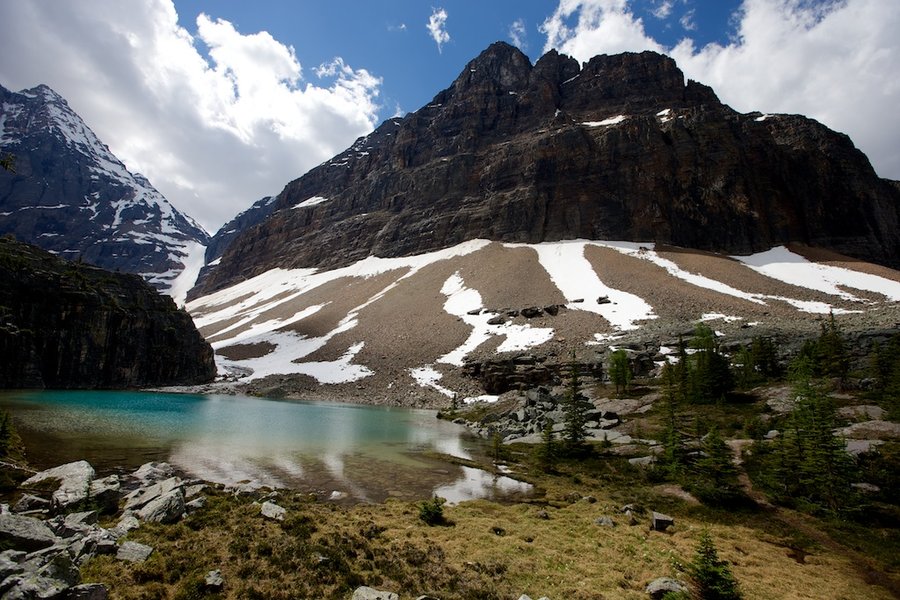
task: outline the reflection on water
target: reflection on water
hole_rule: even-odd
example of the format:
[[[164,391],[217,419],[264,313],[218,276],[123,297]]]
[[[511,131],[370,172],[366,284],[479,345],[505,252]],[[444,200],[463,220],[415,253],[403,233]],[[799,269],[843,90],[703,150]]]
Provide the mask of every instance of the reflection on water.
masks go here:
[[[229,484],[242,483],[325,492],[337,491],[356,501],[380,501],[387,497],[420,498],[436,493],[454,502],[477,497],[493,497],[520,490],[506,482],[489,484],[471,472],[491,476],[479,470],[457,467],[425,455],[434,452],[470,459],[481,443],[460,426],[436,419],[430,411],[325,403],[287,402],[243,396],[166,394],[137,392],[48,391],[0,393],[0,405],[12,413],[23,436],[30,461],[40,468],[80,459],[89,460],[100,472],[121,468],[133,468],[149,460],[167,460],[194,477]]]
[[[501,475],[494,475],[480,469],[465,467],[461,467],[463,474],[458,480],[450,484],[442,486],[434,490],[434,495],[445,498],[450,505],[476,498],[508,497],[513,495],[524,496],[528,495],[532,489],[532,485]]]

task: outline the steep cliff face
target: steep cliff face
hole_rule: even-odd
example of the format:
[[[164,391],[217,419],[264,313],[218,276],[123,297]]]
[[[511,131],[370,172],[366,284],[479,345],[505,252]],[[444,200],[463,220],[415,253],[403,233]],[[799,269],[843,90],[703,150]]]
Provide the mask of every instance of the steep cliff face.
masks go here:
[[[177,309],[171,297],[161,295],[136,275],[112,273],[92,266],[62,260],[40,249],[5,237],[0,239],[0,349],[0,388],[114,388],[203,383],[211,381],[215,374],[212,349],[197,331],[189,315]]]
[[[499,42],[468,64],[456,81],[425,107],[402,118],[391,119],[344,152],[286,186],[267,220],[240,233],[192,296],[208,292],[276,267],[339,267],[369,256],[402,256],[451,246],[475,238],[531,243],[576,238],[656,242],[743,255],[790,241],[830,248],[844,254],[893,266],[900,266],[900,193],[894,183],[878,178],[865,156],[847,138],[807,118],[790,115],[739,114],[720,102],[710,87],[685,79],[672,59],[650,52],[595,57],[581,68],[575,60],[550,51],[533,66],[521,51]]]
[[[160,290],[173,293],[176,288],[190,288],[203,261],[203,252],[209,236],[200,226],[174,208],[143,176],[131,173],[96,136],[61,96],[45,85],[15,93],[0,87],[0,151],[15,155],[15,172],[0,169],[0,234],[12,233],[19,240],[34,244],[68,259],[80,259],[103,268],[139,274]],[[186,269],[190,282],[186,285],[177,279]]]

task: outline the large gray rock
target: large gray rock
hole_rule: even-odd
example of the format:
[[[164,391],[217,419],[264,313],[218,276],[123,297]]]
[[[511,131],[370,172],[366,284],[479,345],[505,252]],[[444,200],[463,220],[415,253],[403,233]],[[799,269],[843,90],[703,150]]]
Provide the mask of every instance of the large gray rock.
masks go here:
[[[175,470],[170,463],[163,462],[152,462],[143,464],[131,475],[145,484],[151,484],[172,478],[175,474]]]
[[[677,580],[663,577],[654,580],[648,584],[645,590],[652,600],[660,600],[668,593],[673,592],[677,593],[682,592],[687,592],[688,590],[686,586]]]
[[[107,514],[116,512],[121,495],[121,484],[118,476],[114,474],[104,478],[95,480],[91,484],[89,490],[89,496],[92,503],[103,513]]]
[[[43,521],[29,517],[3,513],[0,517],[0,542],[4,542],[17,549],[31,551],[49,547],[56,543],[60,540]]]
[[[2,581],[11,575],[21,573],[25,570],[22,564],[26,559],[26,552],[15,550],[7,550],[0,553],[0,581]]]
[[[153,553],[153,548],[150,546],[131,541],[125,541],[119,548],[115,557],[120,560],[137,563],[145,561]]]
[[[181,488],[176,488],[163,495],[153,499],[135,513],[138,518],[146,522],[168,523],[172,523],[181,519],[185,512],[184,494]]]
[[[122,537],[132,530],[139,528],[141,524],[139,520],[131,514],[126,514],[120,519],[116,526],[108,530],[111,535],[117,539]]]
[[[150,502],[176,489],[182,488],[183,484],[182,480],[177,477],[172,477],[165,480],[137,489],[125,496],[125,510],[134,510],[139,509]]]
[[[352,600],[399,600],[399,596],[395,593],[380,591],[370,587],[363,586],[356,589],[353,594]]]
[[[58,486],[52,495],[51,502],[53,507],[60,510],[84,502],[89,496],[90,485],[95,475],[93,467],[85,460],[61,465],[41,472],[24,481],[20,487],[24,489],[34,488],[41,489],[47,482],[58,481]]]
[[[651,520],[650,529],[657,531],[664,531],[674,525],[674,518],[664,514],[653,511],[651,515]]]
[[[266,518],[280,521],[284,520],[286,509],[274,503],[266,501],[261,505],[260,513]]]
[[[11,507],[12,512],[19,513],[40,510],[49,509],[51,505],[49,500],[30,494],[25,494]]]
[[[58,536],[64,538],[70,538],[77,535],[86,535],[92,531],[98,520],[98,515],[96,511],[86,511],[84,512],[71,513],[64,516],[60,515],[51,520],[49,524]]]
[[[26,600],[59,598],[67,590],[78,582],[79,573],[70,556],[65,552],[58,552],[45,562],[32,560],[28,561],[25,571],[20,574],[9,577],[2,584],[7,588],[3,595],[3,600]]]
[[[66,594],[66,600],[107,600],[108,596],[108,591],[105,585],[101,583],[94,583],[90,584],[84,584],[72,587]]]

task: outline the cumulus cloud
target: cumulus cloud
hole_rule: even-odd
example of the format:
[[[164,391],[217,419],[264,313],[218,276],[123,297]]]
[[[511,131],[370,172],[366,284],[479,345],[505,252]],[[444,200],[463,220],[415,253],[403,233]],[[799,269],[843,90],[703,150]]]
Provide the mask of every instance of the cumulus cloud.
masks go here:
[[[519,18],[510,25],[508,34],[512,44],[524,52],[527,50],[527,33],[524,19]]]
[[[447,12],[442,8],[433,8],[427,27],[430,35],[437,45],[439,52],[442,52],[442,45],[450,41],[450,36],[446,29],[446,23],[448,16]]]
[[[381,80],[365,70],[351,68],[339,58],[312,70],[308,79],[292,47],[284,45],[265,32],[246,34],[238,31],[230,22],[201,14],[197,18],[197,38],[178,25],[172,0],[84,0],[59,3],[5,2],[0,5],[0,83],[16,90],[46,83],[58,91],[131,170],[143,172],[167,198],[211,231],[262,196],[277,193],[287,182],[348,146],[355,138],[371,131],[376,123]]]
[[[900,13],[892,3],[881,0],[830,0],[816,3],[799,0],[744,0],[736,14],[737,32],[730,43],[697,47],[689,37],[667,49],[646,33],[642,21],[634,15],[627,0],[560,0],[556,9],[540,28],[546,35],[545,51],[555,48],[584,62],[596,54],[629,51],[654,50],[672,55],[688,77],[712,86],[724,102],[745,113],[754,110],[805,114],[834,129],[849,134],[857,146],[867,154],[880,176],[900,179],[900,119],[896,119],[896,107],[900,105],[900,79],[896,78],[900,61]]]

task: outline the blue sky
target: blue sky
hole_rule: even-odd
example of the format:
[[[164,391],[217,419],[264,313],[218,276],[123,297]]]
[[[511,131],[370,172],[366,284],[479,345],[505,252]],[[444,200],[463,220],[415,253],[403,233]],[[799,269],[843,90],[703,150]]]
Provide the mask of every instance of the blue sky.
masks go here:
[[[551,2],[528,0],[493,0],[486,2],[463,0],[429,3],[416,0],[394,0],[310,2],[288,2],[276,0],[239,1],[175,0],[180,25],[193,34],[197,33],[196,17],[201,13],[230,22],[243,34],[267,31],[276,39],[293,47],[300,64],[310,68],[327,62],[338,56],[357,68],[364,68],[382,78],[380,116],[382,120],[393,116],[397,109],[412,111],[427,103],[437,92],[446,87],[479,52],[495,41],[514,43],[534,61],[543,54],[546,38],[538,29],[556,7]],[[663,45],[673,46],[687,35],[703,46],[711,42],[726,43],[735,32],[733,14],[741,6],[738,0],[642,0],[632,3],[632,10],[643,22],[648,33]],[[435,9],[443,9],[447,14],[444,29],[451,38],[439,48],[426,26]],[[520,24],[514,41],[511,31],[516,23]],[[577,17],[568,19],[573,26]]]
[[[517,43],[534,61],[550,47],[584,62],[597,54],[649,50],[670,54],[687,77],[712,86],[720,98],[739,112],[802,113],[846,134],[867,154],[879,175],[900,180],[900,35],[898,0],[451,0],[425,2],[409,0],[214,0],[79,0],[75,2],[0,0],[0,84],[16,91],[44,83],[59,92],[131,171],[143,173],[170,201],[212,231],[263,196],[277,194],[289,182],[338,153],[392,115],[418,109],[454,80],[466,63],[494,41]]]

